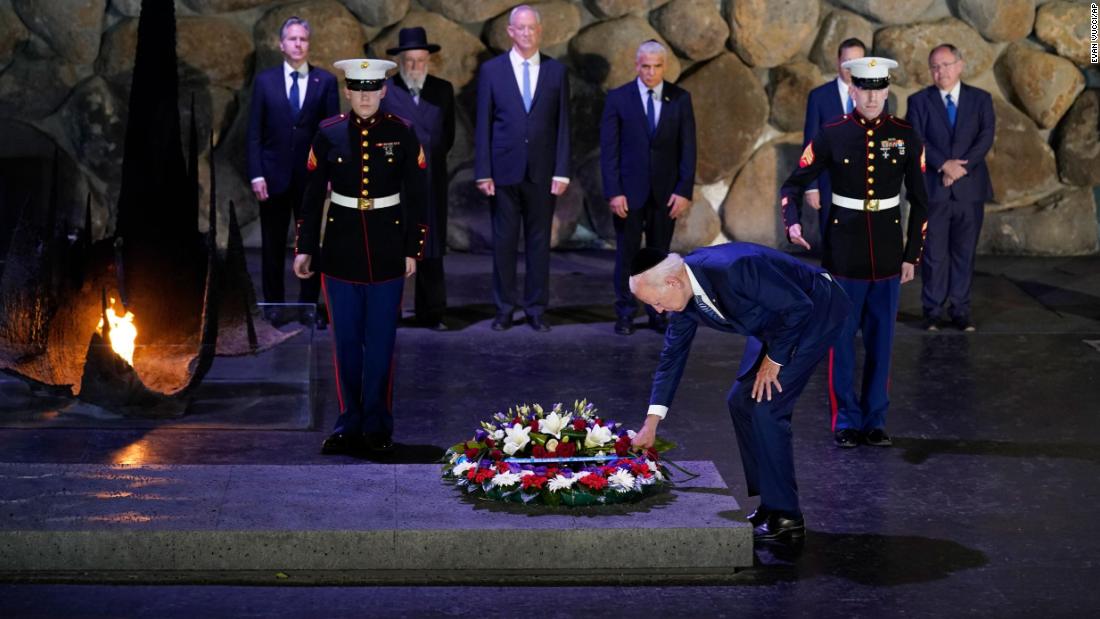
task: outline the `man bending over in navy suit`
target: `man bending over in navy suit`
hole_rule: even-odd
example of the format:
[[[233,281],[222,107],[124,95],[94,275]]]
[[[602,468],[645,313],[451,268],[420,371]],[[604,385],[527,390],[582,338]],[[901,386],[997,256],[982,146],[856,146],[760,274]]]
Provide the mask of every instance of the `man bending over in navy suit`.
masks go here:
[[[616,218],[617,247],[614,280],[617,318],[614,329],[617,334],[630,336],[634,331],[634,319],[638,304],[628,288],[628,269],[641,244],[643,230],[647,247],[669,251],[676,219],[687,211],[691,203],[695,174],[696,151],[695,124],[690,92],[663,80],[668,50],[660,43],[652,39],[643,43],[636,52],[637,78],[608,93],[600,125],[601,165],[604,193]],[[663,333],[666,326],[663,316],[649,310],[649,326]]]
[[[247,162],[252,190],[260,204],[262,247],[262,287],[264,300],[269,303],[284,303],[284,276],[287,253],[287,231],[292,212],[299,221],[307,173],[306,165],[311,142],[322,120],[340,113],[336,79],[331,73],[308,64],[310,26],[306,20],[292,16],[284,22],[280,32],[280,49],[285,60],[281,64],[258,73],[254,81],[247,138]],[[315,276],[301,282],[298,301],[302,303],[317,303],[321,281]],[[324,327],[327,320],[322,313],[318,318],[320,327]]]
[[[648,248],[640,250],[632,266],[629,284],[635,296],[658,312],[672,312],[652,387],[649,410],[643,426],[633,440],[635,448],[652,447],[660,421],[664,419],[684,371],[693,338],[699,325],[748,337],[745,351],[727,402],[737,437],[749,496],[761,496],[760,506],[749,516],[756,541],[798,543],[804,539],[805,527],[797,492],[791,438],[791,419],[794,405],[820,360],[825,356],[844,324],[851,307],[848,297],[824,270],[804,263],[784,253],[752,243],[733,243],[698,249],[685,257]]]
[[[518,300],[516,296],[516,267],[518,236],[522,222],[525,245],[526,273],[522,305],[531,328],[542,333],[551,329],[543,317],[549,301],[549,267],[550,239],[555,197],[564,193],[569,182],[570,139],[568,82],[564,65],[538,52],[542,29],[539,12],[526,4],[512,9],[507,30],[514,45],[511,50],[488,61],[481,68],[478,80],[477,113],[475,137],[475,173],[478,190],[490,198],[494,258],[493,290],[496,313],[491,329],[501,331],[511,327]]]

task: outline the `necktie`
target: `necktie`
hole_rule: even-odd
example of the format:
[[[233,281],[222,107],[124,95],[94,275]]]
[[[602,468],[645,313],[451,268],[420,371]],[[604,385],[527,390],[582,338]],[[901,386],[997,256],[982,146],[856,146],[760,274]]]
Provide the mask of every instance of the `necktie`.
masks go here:
[[[701,313],[714,322],[723,323],[727,322],[706,302],[703,296],[697,294],[694,298],[696,304]]]
[[[529,62],[525,60],[523,63],[523,73],[522,94],[525,111],[530,112],[532,100],[530,73],[530,66]]]
[[[848,95],[845,110],[845,114],[851,114],[854,108],[854,104],[852,99],[850,95]]]
[[[420,94],[420,89],[413,87],[409,91],[415,103],[419,105],[420,98],[419,100]]]
[[[951,95],[947,93],[946,98],[946,109],[949,122],[952,129],[955,127],[957,115],[957,107]]]
[[[298,83],[299,75],[299,71],[292,71],[290,74],[292,81],[291,87],[289,93],[289,101],[291,109],[291,119],[296,121],[300,111],[300,93]]]
[[[648,128],[650,137],[654,136],[656,125],[656,119],[654,101],[654,91],[651,89],[647,90],[648,95],[646,105],[646,109],[648,124]]]

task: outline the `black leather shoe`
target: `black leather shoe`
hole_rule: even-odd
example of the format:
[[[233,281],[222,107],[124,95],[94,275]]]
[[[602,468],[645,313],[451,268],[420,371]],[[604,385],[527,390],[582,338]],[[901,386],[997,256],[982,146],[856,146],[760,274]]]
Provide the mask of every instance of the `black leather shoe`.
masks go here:
[[[551,329],[550,325],[540,316],[533,315],[528,317],[528,324],[535,332],[549,332]]]
[[[789,518],[776,513],[770,513],[763,523],[754,527],[753,536],[755,542],[777,542],[793,544],[801,543],[805,537],[805,523],[803,518]]]
[[[746,516],[747,520],[754,528],[766,522],[769,515],[769,512],[762,505]]]
[[[326,330],[329,322],[327,315],[323,314],[318,314],[316,318],[316,330]]]
[[[922,330],[934,332],[939,330],[938,324],[939,320],[933,317],[927,317],[922,320],[920,327]]]
[[[513,319],[511,315],[497,315],[493,321],[491,327],[495,331],[503,331],[512,327],[513,323]]]
[[[340,433],[334,433],[325,439],[322,445],[321,452],[324,455],[349,454],[358,450],[361,445],[360,441],[355,437],[351,435]]]
[[[667,330],[668,322],[667,318],[662,313],[654,316],[650,316],[648,324],[649,328],[660,333],[664,333]]]
[[[441,320],[427,326],[431,330],[439,332],[448,331],[451,329]]]
[[[614,332],[619,335],[630,335],[634,333],[635,329],[632,318],[625,318],[621,317],[616,320],[614,328]]]
[[[963,332],[976,332],[976,327],[969,317],[964,316],[960,316],[952,319],[953,326]]]
[[[392,452],[394,448],[394,444],[390,435],[383,433],[367,433],[362,436],[367,450],[374,453],[388,453]]]
[[[859,446],[860,440],[860,434],[857,430],[851,429],[843,429],[835,432],[834,439],[837,446],[843,448],[854,448]]]
[[[865,434],[863,438],[864,441],[867,445],[879,447],[886,447],[892,445],[892,441],[888,434],[882,429],[873,429]]]

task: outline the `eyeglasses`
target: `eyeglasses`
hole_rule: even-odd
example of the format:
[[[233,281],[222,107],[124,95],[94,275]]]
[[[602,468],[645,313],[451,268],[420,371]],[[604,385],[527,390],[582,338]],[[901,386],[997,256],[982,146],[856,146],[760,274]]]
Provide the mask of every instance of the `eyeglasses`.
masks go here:
[[[949,67],[959,62],[957,59],[950,62],[932,65],[929,65],[929,69],[933,72],[939,72],[945,70]]]

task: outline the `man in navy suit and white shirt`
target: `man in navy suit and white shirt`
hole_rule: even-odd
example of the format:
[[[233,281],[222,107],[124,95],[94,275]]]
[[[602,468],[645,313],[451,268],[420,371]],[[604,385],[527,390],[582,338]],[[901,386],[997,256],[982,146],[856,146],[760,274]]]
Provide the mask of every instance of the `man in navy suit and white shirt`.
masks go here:
[[[848,38],[839,45],[837,55],[837,78],[815,88],[809,93],[805,118],[803,141],[803,149],[816,136],[821,127],[840,116],[851,113],[854,108],[854,101],[849,92],[851,81],[851,71],[842,66],[845,61],[864,57],[866,53],[866,45],[859,38]],[[819,223],[822,242],[828,228],[827,224],[831,202],[831,184],[828,172],[823,172],[807,189],[804,195],[805,204],[818,211]]]
[[[970,309],[970,295],[976,247],[983,219],[985,202],[992,198],[992,186],[985,158],[994,141],[995,121],[991,95],[984,90],[961,83],[960,77],[965,67],[964,60],[955,45],[943,44],[933,49],[929,57],[929,67],[935,84],[908,97],[907,120],[922,135],[927,153],[927,165],[924,176],[929,200],[927,236],[921,270],[922,282],[923,329],[937,330],[946,303],[950,303],[951,324],[964,331],[975,331]]]
[[[284,303],[284,272],[287,253],[287,230],[292,212],[299,221],[306,176],[306,166],[310,145],[321,121],[340,112],[336,78],[331,73],[308,64],[310,26],[306,20],[291,16],[280,29],[280,47],[284,60],[282,64],[258,73],[254,82],[247,139],[247,164],[253,192],[260,203],[262,243],[262,284],[264,300],[270,303]],[[315,276],[301,282],[298,301],[304,303],[317,303],[321,281]],[[325,319],[319,317],[322,327]]]
[[[691,205],[695,173],[696,151],[695,124],[690,92],[663,80],[668,50],[660,43],[652,39],[639,46],[636,55],[637,78],[608,93],[600,125],[601,165],[604,195],[616,217],[617,248],[614,281],[616,296],[616,315],[615,332],[621,335],[632,335],[638,304],[628,286],[628,269],[641,245],[643,230],[647,247],[669,251],[676,221]],[[664,317],[648,308],[650,326],[663,332],[665,325]]]
[[[684,257],[648,248],[639,251],[631,268],[630,286],[636,297],[660,312],[672,312],[653,382],[648,412],[642,429],[634,436],[633,446],[644,449],[653,445],[659,423],[664,419],[686,366],[691,344],[699,325],[748,336],[745,351],[727,402],[737,437],[749,496],[761,496],[760,506],[748,519],[754,526],[755,541],[800,543],[806,531],[798,497],[791,440],[791,419],[794,405],[816,367],[843,328],[852,304],[841,287],[821,268],[804,263],[782,252],[750,243],[731,243],[699,249]]]
[[[499,332],[512,326],[512,314],[518,304],[516,293],[516,257],[519,231],[522,222],[525,244],[526,275],[522,305],[530,326],[537,331],[551,330],[543,316],[549,302],[549,266],[550,238],[555,196],[563,194],[569,182],[569,90],[565,66],[538,51],[542,30],[539,12],[528,4],[514,7],[509,17],[508,33],[514,45],[511,50],[486,62],[481,68],[478,82],[477,115],[475,137],[475,176],[478,189],[490,198],[492,217],[494,256],[493,290],[497,313],[491,327]]]

